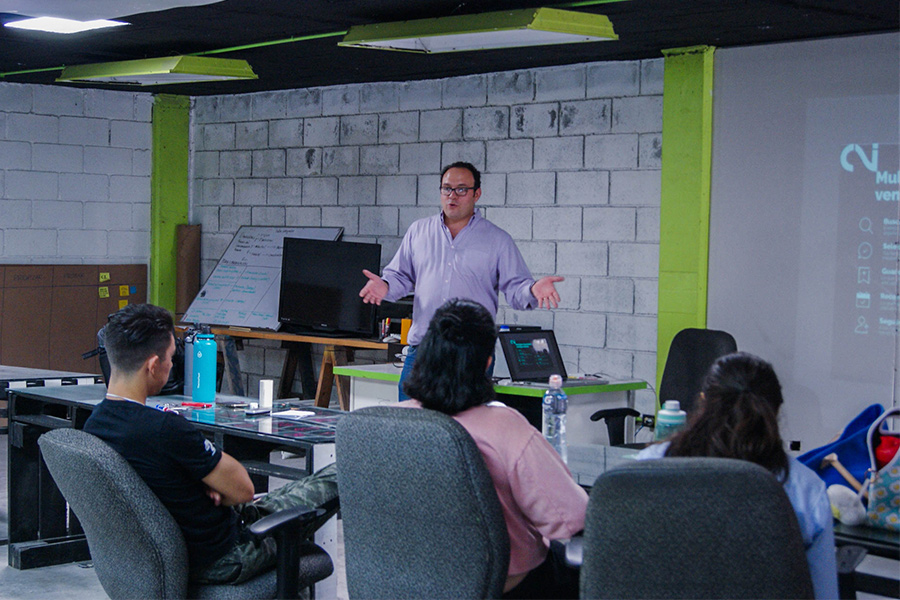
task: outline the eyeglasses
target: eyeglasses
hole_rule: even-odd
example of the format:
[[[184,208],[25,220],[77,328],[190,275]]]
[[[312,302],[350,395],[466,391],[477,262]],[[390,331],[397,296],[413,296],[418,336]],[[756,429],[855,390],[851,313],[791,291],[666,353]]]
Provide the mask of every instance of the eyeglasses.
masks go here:
[[[452,193],[454,193],[458,196],[462,197],[467,195],[470,190],[477,189],[474,187],[469,187],[463,186],[455,187],[446,187],[442,186],[440,189],[442,196],[448,196]]]

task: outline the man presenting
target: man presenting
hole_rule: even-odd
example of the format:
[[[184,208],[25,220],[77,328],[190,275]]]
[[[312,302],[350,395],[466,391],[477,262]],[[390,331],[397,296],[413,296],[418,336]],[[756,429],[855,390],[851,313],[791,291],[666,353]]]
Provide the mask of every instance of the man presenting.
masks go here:
[[[454,298],[466,298],[482,304],[495,318],[498,307],[498,293],[502,291],[511,307],[518,310],[538,307],[557,308],[560,299],[554,284],[564,279],[557,276],[548,276],[535,281],[510,235],[481,216],[474,206],[481,195],[479,171],[470,163],[456,162],[444,168],[441,177],[441,213],[413,222],[405,235],[397,252],[380,277],[367,270],[362,271],[369,280],[359,293],[364,302],[379,304],[384,300],[395,301],[414,291],[413,323],[408,335],[409,350],[400,379],[400,400],[406,399],[402,386],[413,365],[417,345],[424,335],[433,314],[445,301]]]
[[[188,550],[190,580],[196,583],[240,583],[275,566],[275,543],[270,537],[258,542],[251,539],[247,527],[263,516],[293,506],[319,506],[337,496],[336,472],[333,464],[304,479],[292,482],[252,503],[255,488],[246,470],[238,461],[218,448],[187,420],[177,413],[160,411],[146,406],[147,397],[157,394],[167,382],[175,349],[173,320],[167,310],[148,304],[127,306],[113,315],[105,328],[105,344],[111,367],[107,395],[85,423],[84,430],[102,439],[125,458],[170,512],[183,532]],[[312,529],[324,522],[320,518]]]

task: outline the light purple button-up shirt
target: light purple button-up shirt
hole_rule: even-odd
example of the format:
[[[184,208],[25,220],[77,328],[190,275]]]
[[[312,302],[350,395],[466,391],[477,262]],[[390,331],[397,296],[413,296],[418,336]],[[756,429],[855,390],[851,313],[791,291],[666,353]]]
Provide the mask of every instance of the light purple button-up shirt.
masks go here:
[[[481,216],[477,208],[469,222],[454,239],[445,224],[441,213],[414,222],[407,231],[396,254],[384,270],[382,277],[390,286],[385,300],[395,301],[414,291],[413,323],[407,340],[410,345],[418,345],[425,333],[432,316],[445,301],[454,298],[466,298],[484,305],[495,318],[498,307],[498,292],[502,291],[510,305],[515,309],[536,308],[537,301],[529,290],[535,281],[510,235]]]

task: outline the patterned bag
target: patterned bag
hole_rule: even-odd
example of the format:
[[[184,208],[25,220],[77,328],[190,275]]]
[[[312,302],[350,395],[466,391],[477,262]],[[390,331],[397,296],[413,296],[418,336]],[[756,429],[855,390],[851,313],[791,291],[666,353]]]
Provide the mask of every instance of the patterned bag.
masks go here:
[[[871,464],[864,487],[868,492],[867,521],[869,525],[900,532],[900,450],[892,458],[882,469],[878,470],[875,453],[875,433],[883,436],[893,434],[882,427],[890,417],[900,417],[900,408],[895,407],[884,412],[871,426],[868,431],[867,440]]]

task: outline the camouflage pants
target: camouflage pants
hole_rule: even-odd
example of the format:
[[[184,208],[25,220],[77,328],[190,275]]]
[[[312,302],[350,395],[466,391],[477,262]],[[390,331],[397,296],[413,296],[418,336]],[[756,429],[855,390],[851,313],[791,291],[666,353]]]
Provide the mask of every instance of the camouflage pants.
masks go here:
[[[239,584],[274,567],[276,563],[276,545],[273,538],[253,539],[248,529],[250,525],[264,516],[299,505],[318,507],[337,497],[336,465],[332,464],[305,478],[291,482],[272,492],[252,502],[234,507],[242,522],[238,540],[230,551],[210,565],[202,569],[190,571],[190,581],[199,584]],[[301,538],[309,537],[336,512],[336,506],[301,531]]]

